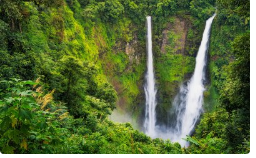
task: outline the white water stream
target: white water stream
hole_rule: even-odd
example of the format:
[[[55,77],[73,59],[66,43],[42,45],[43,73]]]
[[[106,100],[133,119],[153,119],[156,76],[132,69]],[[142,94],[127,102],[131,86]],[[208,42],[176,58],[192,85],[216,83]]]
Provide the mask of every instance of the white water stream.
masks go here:
[[[152,42],[152,38],[151,17],[149,16],[145,17],[147,18],[147,72],[145,77],[146,79],[146,85],[145,83],[144,88],[146,99],[146,103],[145,120],[144,125],[145,129],[145,133],[150,136],[154,138],[156,135],[155,130],[156,118],[156,114],[155,110],[157,102],[156,101],[156,95],[157,91],[155,87],[155,81],[154,74],[153,61]]]
[[[186,135],[190,135],[192,132],[199,118],[201,113],[203,110],[202,106],[203,102],[203,93],[205,89],[204,86],[203,82],[205,81],[205,72],[207,60],[207,57],[206,57],[209,45],[209,41],[211,26],[213,20],[215,16],[215,13],[213,16],[209,18],[206,22],[205,29],[203,35],[203,36],[196,59],[196,64],[193,76],[192,77],[188,83],[186,88],[183,84],[180,89],[180,94],[175,98],[174,103],[177,118],[176,123],[176,125],[172,132],[171,140],[175,142],[176,141],[177,141],[183,146],[187,146],[190,144],[181,138],[186,138]]]

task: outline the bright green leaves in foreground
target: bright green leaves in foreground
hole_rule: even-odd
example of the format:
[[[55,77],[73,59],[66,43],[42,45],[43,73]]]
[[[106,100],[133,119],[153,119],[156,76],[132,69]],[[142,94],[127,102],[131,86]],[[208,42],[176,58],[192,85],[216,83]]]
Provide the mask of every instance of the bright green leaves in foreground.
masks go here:
[[[200,123],[196,129],[195,139],[203,141],[214,139],[216,140],[215,149],[212,147],[208,143],[209,149],[214,149],[211,151],[203,150],[199,152],[204,153],[209,152],[216,153],[249,153],[250,149],[250,39],[249,28],[250,24],[248,20],[250,13],[248,9],[250,2],[249,0],[240,0],[236,1],[232,0],[217,0],[216,2],[218,10],[212,28],[210,51],[211,58],[210,65],[212,87],[214,90],[214,100],[218,99],[215,106],[215,111],[209,113],[205,113]],[[191,152],[197,151],[201,148],[191,145]],[[213,97],[213,93],[208,96]]]
[[[240,36],[239,36],[234,40],[233,45],[233,52],[236,60],[230,63],[230,64],[227,68],[228,74],[223,87],[220,92],[220,96],[221,104],[230,114],[230,122],[227,128],[228,134],[227,132],[228,143],[232,146],[234,151],[244,152],[248,152],[246,145],[250,138],[250,37],[249,33],[246,33]],[[236,144],[245,144],[240,146]]]
[[[220,91],[220,106],[213,112],[209,113],[205,113],[202,118],[199,125],[197,126],[195,134],[193,138],[199,142],[198,144],[192,143],[188,150],[189,153],[249,153],[250,149],[250,124],[249,126],[250,118],[250,61],[249,52],[250,44],[249,34],[245,33],[234,40],[233,45],[233,51],[235,60],[229,64],[226,68],[227,74],[225,74],[226,77]]]
[[[27,138],[28,132],[32,127],[30,126],[33,118],[33,114],[32,110],[39,108],[35,102],[35,100],[32,95],[33,94],[31,90],[27,90],[23,87],[27,84],[34,84],[31,82],[17,82],[20,81],[16,79],[12,81],[1,81],[1,86],[5,86],[5,90],[1,90],[1,97],[0,104],[0,122],[1,122],[0,126],[1,148],[4,153],[12,153],[20,146],[21,150],[27,150]]]
[[[53,91],[45,95],[42,91],[43,87],[39,85],[38,80],[37,83],[29,81],[21,81],[17,79],[14,79],[10,81],[1,81],[0,106],[0,149],[2,153],[145,153],[183,153],[179,144],[173,144],[169,141],[164,141],[160,139],[153,140],[149,137],[133,129],[129,123],[125,124],[114,124],[96,113],[105,113],[104,107],[107,106],[96,98],[88,97],[85,99],[90,100],[91,107],[85,104],[81,110],[88,116],[75,119],[69,115],[65,108],[61,103],[57,103],[52,100]]]
[[[41,88],[36,86],[36,83],[29,81],[21,81],[17,79],[14,79],[10,81],[1,81],[0,108],[0,144],[1,152],[6,153],[54,153],[54,148],[51,144],[56,146],[62,142],[63,138],[60,134],[61,133],[65,134],[66,129],[60,128],[63,120],[68,117],[67,112],[64,107],[59,104],[58,105],[52,102],[52,93],[47,94],[43,95]],[[29,90],[32,84],[35,90]]]

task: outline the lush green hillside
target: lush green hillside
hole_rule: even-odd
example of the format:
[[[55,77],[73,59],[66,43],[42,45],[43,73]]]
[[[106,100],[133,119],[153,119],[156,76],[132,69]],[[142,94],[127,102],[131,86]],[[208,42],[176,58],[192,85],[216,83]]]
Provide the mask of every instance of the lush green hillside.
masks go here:
[[[195,0],[149,0],[145,1],[135,0],[0,0],[0,120],[0,152],[5,153],[247,153],[249,149],[249,70],[249,28],[250,24],[249,1]],[[159,124],[165,123],[172,101],[178,90],[181,83],[189,79],[194,69],[195,57],[201,40],[205,22],[215,11],[217,5],[217,16],[213,23],[209,57],[208,87],[205,93],[205,109],[207,113],[203,115],[202,121],[197,128],[194,136],[187,139],[192,142],[188,149],[181,148],[180,144],[158,139],[153,139],[134,129],[129,123],[120,124],[110,121],[108,117],[115,108],[131,115],[138,123],[137,127],[141,127],[144,115],[145,98],[143,86],[146,67],[145,17],[150,14],[153,18],[153,42],[156,76],[158,91],[158,105],[157,109]]]
[[[189,152],[196,153],[250,153],[250,15],[249,11],[250,5],[250,1],[237,1],[233,0],[227,1],[218,0],[216,3],[218,9],[216,18],[213,23],[209,55],[209,83],[208,90],[205,94],[206,99],[205,104],[205,108],[208,112],[204,114],[201,121],[196,130],[194,138],[198,140],[199,145],[192,144]]]

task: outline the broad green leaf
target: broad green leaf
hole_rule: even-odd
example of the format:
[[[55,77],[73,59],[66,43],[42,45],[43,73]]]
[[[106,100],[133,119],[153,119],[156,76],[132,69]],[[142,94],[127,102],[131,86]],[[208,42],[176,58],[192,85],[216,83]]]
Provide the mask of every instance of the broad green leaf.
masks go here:
[[[5,102],[1,100],[0,101],[0,107],[6,104],[5,103]]]
[[[33,91],[29,90],[21,92],[18,94],[22,96],[27,96],[32,94]]]
[[[2,121],[0,125],[1,130],[5,130],[10,128],[9,127],[11,123],[11,119],[8,117],[4,117],[2,120]]]
[[[10,79],[16,82],[21,81],[21,79],[13,78]]]
[[[13,97],[8,97],[10,98],[5,98],[6,102],[10,104],[11,103],[15,100]]]
[[[16,126],[18,121],[17,118],[11,118],[12,122],[12,127],[15,128],[15,126]]]
[[[31,117],[31,113],[32,112],[28,111],[22,109],[21,108],[20,113],[21,118],[25,119],[29,119],[30,120],[32,116]]]
[[[185,140],[199,146],[199,142],[191,137],[187,135],[186,139],[182,138]]]
[[[36,85],[37,83],[30,80],[22,82],[25,86],[26,84],[29,85]]]
[[[5,80],[1,80],[0,83],[7,83],[9,82]]]

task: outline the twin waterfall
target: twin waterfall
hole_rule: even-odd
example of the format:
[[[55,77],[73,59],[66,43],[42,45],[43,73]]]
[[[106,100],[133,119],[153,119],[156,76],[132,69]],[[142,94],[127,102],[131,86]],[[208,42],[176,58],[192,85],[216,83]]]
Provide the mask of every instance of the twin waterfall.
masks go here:
[[[155,133],[156,115],[155,109],[156,107],[156,94],[157,92],[155,86],[154,70],[153,65],[153,61],[152,44],[152,40],[151,17],[149,16],[147,16],[147,51],[148,55],[147,60],[147,64],[146,83],[144,89],[146,97],[146,107],[144,127],[145,127],[146,131],[145,131],[147,135],[151,136],[153,138],[155,137]]]
[[[174,118],[176,119],[170,121],[172,123],[164,128],[157,125],[156,122],[156,104],[157,106],[156,95],[157,91],[155,87],[154,71],[153,64],[152,45],[151,22],[151,18],[149,15],[147,18],[147,64],[146,83],[144,87],[146,98],[146,104],[145,119],[144,126],[146,134],[153,138],[159,137],[165,139],[169,139],[173,142],[179,142],[183,146],[187,147],[190,144],[182,138],[186,138],[186,135],[190,135],[193,131],[195,126],[199,119],[201,113],[203,109],[202,107],[203,101],[203,93],[205,89],[203,83],[205,80],[205,73],[207,57],[206,56],[208,50],[210,33],[211,25],[214,18],[215,14],[207,20],[201,43],[196,59],[196,64],[193,76],[188,82],[183,84],[180,88],[180,91],[175,98],[173,102],[173,108],[169,110],[174,111]]]

